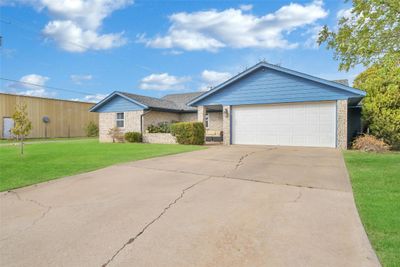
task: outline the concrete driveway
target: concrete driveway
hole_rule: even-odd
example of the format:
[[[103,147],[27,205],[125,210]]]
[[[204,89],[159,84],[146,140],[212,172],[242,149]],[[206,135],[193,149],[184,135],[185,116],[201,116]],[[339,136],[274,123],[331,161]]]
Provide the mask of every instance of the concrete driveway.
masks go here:
[[[1,266],[353,266],[379,266],[359,219],[341,153],[334,149],[243,146],[218,147],[205,150],[117,165],[99,170],[1,194],[0,254]]]

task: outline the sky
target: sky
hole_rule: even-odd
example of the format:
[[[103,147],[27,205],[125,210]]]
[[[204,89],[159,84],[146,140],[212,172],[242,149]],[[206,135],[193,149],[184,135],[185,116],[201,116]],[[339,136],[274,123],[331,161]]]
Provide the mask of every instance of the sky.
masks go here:
[[[333,59],[333,52],[316,44],[317,34],[323,25],[335,28],[340,17],[348,14],[351,3],[338,1],[307,0],[279,1],[244,1],[222,0],[218,1],[144,0],[26,0],[14,1],[0,0],[0,33],[2,40],[0,51],[0,92],[74,100],[97,102],[113,91],[121,91],[157,97],[172,93],[205,91],[257,63],[261,60],[329,80],[340,79],[349,79],[350,83],[363,69],[358,67],[347,72],[338,72],[338,62]]]

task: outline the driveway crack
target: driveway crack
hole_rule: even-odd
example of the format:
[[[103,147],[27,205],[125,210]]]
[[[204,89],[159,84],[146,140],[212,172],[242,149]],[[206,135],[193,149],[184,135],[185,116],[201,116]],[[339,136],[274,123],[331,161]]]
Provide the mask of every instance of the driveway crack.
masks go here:
[[[342,190],[313,186],[296,184],[286,183],[280,183],[278,182],[261,180],[249,178],[245,178],[230,176],[227,174],[223,174],[225,175],[212,175],[213,178],[229,179],[242,181],[267,184],[281,186],[285,186],[301,188],[305,188],[318,190],[335,191],[348,192]],[[153,168],[140,166],[130,166],[133,168],[152,170],[167,172],[178,173],[195,175],[200,176],[204,176],[207,174],[187,171],[181,170],[173,170],[157,168]]]
[[[35,225],[41,220],[51,211],[52,207],[53,206],[48,206],[41,203],[36,200],[32,199],[26,199],[21,197],[18,192],[11,190],[10,190],[7,192],[14,194],[20,202],[21,201],[30,202],[44,209],[45,210],[41,213],[40,217],[33,221],[31,224],[21,231],[18,232],[17,235],[31,228]],[[13,235],[10,235],[0,240],[1,241],[3,241],[8,239]]]
[[[236,170],[241,166],[244,164],[244,160],[251,155],[255,154],[256,153],[263,152],[266,150],[256,150],[258,151],[253,151],[249,152],[242,156],[241,156],[234,169],[235,170]],[[277,149],[275,148],[277,147],[273,147],[271,148],[267,148],[266,151],[273,150]]]
[[[102,267],[105,267],[115,259],[121,251],[123,251],[127,246],[131,244],[147,230],[150,226],[156,222],[173,206],[180,200],[183,198],[186,192],[199,184],[213,177],[209,175],[209,177],[202,179],[191,185],[185,188],[181,191],[181,194],[166,206],[159,215],[144,226],[141,231],[134,236],[130,238],[127,242],[123,244],[123,246],[118,249],[107,262],[102,265]]]
[[[299,188],[299,190],[298,194],[294,200],[289,202],[293,203],[297,203],[300,199],[302,196],[302,188]]]
[[[236,170],[242,165],[243,165],[243,163],[244,159],[253,154],[257,152],[254,151],[252,152],[246,153],[245,155],[241,156],[235,167],[235,171]]]

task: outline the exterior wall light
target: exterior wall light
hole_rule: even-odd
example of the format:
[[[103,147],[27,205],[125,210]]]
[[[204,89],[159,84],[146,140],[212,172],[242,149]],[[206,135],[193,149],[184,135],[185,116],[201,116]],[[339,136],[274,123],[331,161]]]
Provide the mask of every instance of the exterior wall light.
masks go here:
[[[228,117],[229,116],[229,112],[227,107],[226,109],[225,107],[224,112],[225,117]]]

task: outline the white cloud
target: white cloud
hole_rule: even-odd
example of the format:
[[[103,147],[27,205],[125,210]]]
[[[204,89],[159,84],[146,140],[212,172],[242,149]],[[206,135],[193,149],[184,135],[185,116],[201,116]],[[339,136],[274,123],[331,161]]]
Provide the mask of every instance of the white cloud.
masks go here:
[[[47,91],[46,91],[44,87],[43,87],[49,79],[48,77],[43,76],[36,74],[30,74],[24,76],[20,78],[20,82],[16,82],[9,85],[8,86],[8,87],[19,90],[15,92],[15,93],[23,95],[44,97],[52,94]],[[20,91],[20,90],[24,90],[25,91]]]
[[[298,44],[289,42],[284,35],[298,28],[315,23],[319,19],[326,17],[328,13],[323,7],[322,1],[315,1],[305,5],[293,3],[282,7],[275,12],[266,14],[263,16],[256,16],[251,14],[243,13],[241,9],[230,8],[222,11],[212,10],[195,12],[191,13],[183,12],[172,14],[169,18],[171,25],[165,35],[160,35],[153,38],[148,38],[144,35],[139,36],[138,41],[146,44],[147,46],[155,48],[178,48],[190,51],[195,50],[199,50],[216,51],[224,47],[239,48],[259,47],[260,48],[295,48]]]
[[[84,101],[90,102],[94,102],[96,103],[100,101],[106,97],[108,95],[104,94],[95,94],[93,95],[86,95],[83,100]]]
[[[152,74],[143,78],[140,83],[139,88],[145,90],[181,90],[185,89],[185,84],[183,84],[189,81],[190,81],[190,77],[178,77],[170,75],[167,73],[163,73],[159,74]]]
[[[82,84],[82,82],[91,80],[93,78],[92,75],[80,75],[72,74],[74,75],[70,75],[70,79],[76,84]]]
[[[232,74],[228,72],[220,72],[209,70],[205,70],[201,73],[201,77],[204,83],[201,84],[200,89],[201,91],[205,91],[224,82],[233,76],[232,75]]]
[[[308,29],[307,30],[304,35],[308,35],[309,36],[306,40],[304,44],[305,47],[308,48],[316,49],[319,47],[317,42],[319,34],[319,32],[322,30],[322,26],[320,25],[316,25]]]
[[[95,50],[104,50],[112,48],[117,47],[123,46],[128,41],[123,37],[123,33],[110,34],[106,34],[100,35],[95,31],[91,30],[86,30],[74,22],[68,20],[66,21],[55,20],[48,23],[45,27],[43,31],[44,34],[49,37],[56,41],[60,48],[70,52],[84,52],[90,49]]]
[[[337,19],[341,19],[342,17],[347,18],[351,18],[352,16],[352,12],[351,14],[352,8],[348,8],[346,9],[342,9],[338,11],[336,15]]]
[[[17,1],[9,1],[8,5],[20,4],[33,6],[38,11],[47,10],[54,19],[48,22],[43,30],[43,34],[47,37],[55,41],[61,49],[71,52],[84,52],[88,50],[103,50],[121,46],[126,44],[127,40],[123,36],[123,32],[115,33],[101,34],[100,30],[104,19],[111,15],[115,10],[121,9],[133,3],[133,0],[21,0]]]
[[[104,99],[107,95],[103,94],[94,94],[92,95],[86,95],[85,97],[81,98],[73,98],[69,100],[74,101],[89,102],[96,103]]]
[[[244,11],[249,11],[253,9],[253,5],[251,4],[242,4],[244,5],[240,5],[239,8]]]

